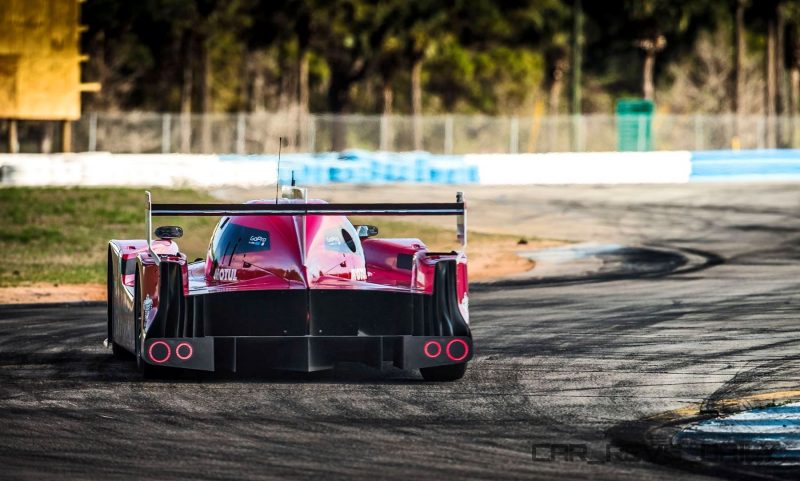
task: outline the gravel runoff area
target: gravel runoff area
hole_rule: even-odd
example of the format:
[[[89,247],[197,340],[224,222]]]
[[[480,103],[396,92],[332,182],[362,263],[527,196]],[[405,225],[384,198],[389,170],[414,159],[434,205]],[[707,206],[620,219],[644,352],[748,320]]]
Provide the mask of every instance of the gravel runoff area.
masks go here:
[[[646,461],[623,450],[616,441],[644,420],[674,410],[714,409],[733,400],[795,390],[800,369],[800,323],[796,321],[800,278],[800,193],[797,184],[695,184],[668,186],[466,188],[471,222],[479,225],[489,217],[500,232],[630,246],[643,266],[655,260],[674,269],[627,269],[623,276],[597,267],[598,262],[581,264],[590,275],[563,275],[472,286],[470,301],[476,356],[462,382],[425,384],[416,373],[391,370],[381,373],[354,365],[306,376],[267,374],[167,381],[142,381],[131,362],[115,361],[101,343],[105,335],[105,308],[102,304],[62,307],[0,306],[0,466],[0,478],[294,479],[707,479],[715,475],[737,476],[728,471],[696,471],[688,463]],[[325,188],[334,200],[395,200],[416,195],[418,188],[382,186],[378,188]],[[671,261],[668,252],[688,253],[701,260],[692,264]],[[447,201],[452,195],[437,188],[427,198]],[[775,475],[796,478],[797,471]]]

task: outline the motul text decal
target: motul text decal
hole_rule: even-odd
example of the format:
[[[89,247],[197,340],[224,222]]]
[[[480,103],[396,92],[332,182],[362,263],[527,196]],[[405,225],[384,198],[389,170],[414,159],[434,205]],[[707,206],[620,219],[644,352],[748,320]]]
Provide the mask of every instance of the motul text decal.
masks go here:
[[[213,279],[217,281],[237,281],[237,274],[236,269],[223,268],[219,268],[214,272]]]

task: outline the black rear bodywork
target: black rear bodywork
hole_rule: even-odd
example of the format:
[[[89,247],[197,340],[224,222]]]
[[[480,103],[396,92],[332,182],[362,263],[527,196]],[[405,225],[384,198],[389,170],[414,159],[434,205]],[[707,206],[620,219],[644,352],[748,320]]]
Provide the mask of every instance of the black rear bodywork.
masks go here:
[[[235,370],[243,363],[278,369],[309,371],[332,368],[337,362],[359,362],[378,367],[387,361],[402,369],[430,367],[468,361],[472,356],[471,332],[459,309],[456,284],[456,260],[443,260],[436,264],[433,294],[375,290],[307,289],[243,291],[184,296],[180,265],[164,261],[160,266],[160,305],[155,318],[147,331],[143,356],[151,364],[207,370]],[[190,344],[192,352],[189,360],[174,355],[181,343]],[[439,355],[433,357],[424,353],[436,353],[436,345],[426,347],[431,341],[439,345]],[[187,354],[190,348],[183,346],[180,351]]]

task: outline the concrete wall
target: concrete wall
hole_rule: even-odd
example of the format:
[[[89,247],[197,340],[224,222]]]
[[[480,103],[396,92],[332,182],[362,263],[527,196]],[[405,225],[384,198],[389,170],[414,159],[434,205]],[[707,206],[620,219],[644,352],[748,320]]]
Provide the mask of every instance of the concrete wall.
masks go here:
[[[633,152],[563,153],[505,155],[482,154],[465,155],[466,163],[478,166],[478,174],[481,184],[548,184],[627,183],[677,183],[688,182],[691,172],[691,153],[684,151],[676,152],[649,152],[645,153]]]
[[[224,162],[224,169],[217,155],[157,154],[129,154],[83,153],[79,154],[28,154],[0,155],[0,167],[3,171],[2,184],[37,186],[48,185],[71,185],[94,186],[109,185],[132,186],[172,186],[257,185],[274,184],[276,179],[275,162],[269,161],[254,163],[243,161]]]
[[[489,185],[518,184],[655,183],[683,183],[691,181],[784,180],[800,180],[800,150],[763,150],[759,151],[550,153],[544,154],[470,154],[462,156],[433,155],[426,152],[409,152],[399,153],[356,151],[322,154],[288,154],[281,157],[281,183],[288,184],[293,175],[300,185],[317,185],[335,182],[360,183],[484,184]],[[0,183],[8,185],[69,185],[188,186],[205,187],[223,185],[256,186],[274,184],[277,177],[277,156],[81,153],[77,154],[30,154],[0,155]]]

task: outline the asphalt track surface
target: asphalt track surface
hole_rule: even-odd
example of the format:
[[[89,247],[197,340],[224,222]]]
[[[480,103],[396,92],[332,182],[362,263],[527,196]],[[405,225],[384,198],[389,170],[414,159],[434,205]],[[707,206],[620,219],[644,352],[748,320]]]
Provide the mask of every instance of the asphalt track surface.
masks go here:
[[[147,381],[140,378],[131,362],[114,361],[101,343],[105,335],[105,306],[1,306],[0,315],[0,478],[27,479],[438,479],[708,479],[714,475],[737,476],[736,471],[694,471],[679,463],[656,463],[628,455],[615,443],[620,433],[637,429],[637,420],[700,403],[709,409],[722,400],[796,388],[800,371],[800,323],[798,319],[800,272],[800,184],[722,185],[691,184],[686,186],[472,189],[468,194],[472,212],[506,218],[516,229],[548,229],[547,236],[636,246],[636,265],[659,264],[654,269],[590,269],[586,272],[472,287],[470,302],[477,355],[462,382],[425,384],[416,373],[390,369],[383,373],[355,366],[309,375],[254,374],[236,377]],[[675,262],[663,252],[692,252],[693,262]],[[779,477],[797,477],[798,472],[782,472]],[[650,259],[648,248],[661,252]]]

